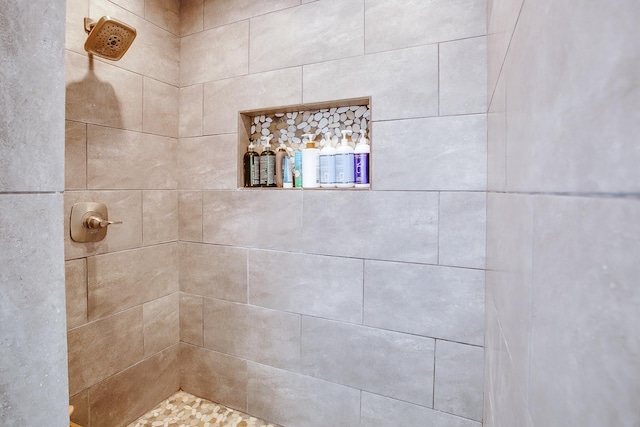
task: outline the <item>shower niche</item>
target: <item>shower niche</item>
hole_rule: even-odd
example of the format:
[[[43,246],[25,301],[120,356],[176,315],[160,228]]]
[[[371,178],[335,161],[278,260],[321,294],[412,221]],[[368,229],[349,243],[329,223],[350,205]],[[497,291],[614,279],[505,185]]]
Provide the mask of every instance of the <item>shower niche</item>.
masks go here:
[[[251,189],[282,189],[278,187],[245,187],[243,163],[244,156],[252,142],[255,147],[254,151],[259,154],[263,151],[264,138],[270,139],[270,148],[274,151],[281,146],[287,147],[293,161],[294,153],[303,149],[308,138],[302,135],[312,134],[317,148],[322,149],[321,145],[326,134],[330,134],[333,146],[339,146],[343,137],[342,130],[351,132],[347,137],[349,147],[355,149],[362,136],[361,130],[364,131],[370,147],[372,143],[371,121],[372,117],[371,97],[364,97],[330,101],[328,102],[292,105],[242,111],[238,112],[238,167],[237,184],[238,188]],[[369,154],[369,182],[371,171],[371,154]]]

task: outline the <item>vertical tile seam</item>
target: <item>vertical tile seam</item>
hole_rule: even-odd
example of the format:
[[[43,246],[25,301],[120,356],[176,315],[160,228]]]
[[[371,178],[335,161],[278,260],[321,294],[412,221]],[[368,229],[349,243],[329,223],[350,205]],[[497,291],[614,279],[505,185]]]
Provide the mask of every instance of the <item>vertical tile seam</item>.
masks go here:
[[[535,254],[534,237],[536,234],[535,226],[536,212],[536,203],[539,198],[545,196],[532,196],[532,210],[530,218],[531,222],[531,230],[532,230],[529,244],[531,248],[530,260],[531,262],[531,269],[528,286],[529,305],[527,339],[527,369],[525,389],[525,395],[527,404],[528,406],[530,399],[531,358],[533,319],[533,292],[535,268]]]
[[[85,122],[83,122],[84,130],[84,138],[85,154],[84,177],[84,185],[83,189],[87,191],[88,185],[88,166],[89,158],[88,147],[89,143],[88,130],[88,124]],[[66,161],[66,154],[65,156],[65,163]],[[66,187],[66,183],[65,186]],[[66,188],[65,189],[66,192]]]
[[[438,199],[437,204],[438,202],[437,216],[438,214],[437,223],[437,240],[436,245],[437,249],[436,258],[436,265],[440,265],[440,239],[441,217],[441,211],[440,213],[441,205],[441,196],[442,192],[438,190]]]
[[[365,293],[366,271],[365,273],[366,260],[362,258],[362,283],[361,281],[362,289],[362,293],[361,314],[361,325],[365,325]]]
[[[437,78],[438,82],[437,89],[437,96],[438,112],[437,116],[440,117],[441,115],[441,85],[440,66],[441,68],[440,59],[440,46],[441,42],[436,44],[437,56]]]
[[[432,404],[431,408],[435,410],[435,403],[436,373],[436,351],[438,339],[434,339],[433,363],[433,367],[432,388]]]

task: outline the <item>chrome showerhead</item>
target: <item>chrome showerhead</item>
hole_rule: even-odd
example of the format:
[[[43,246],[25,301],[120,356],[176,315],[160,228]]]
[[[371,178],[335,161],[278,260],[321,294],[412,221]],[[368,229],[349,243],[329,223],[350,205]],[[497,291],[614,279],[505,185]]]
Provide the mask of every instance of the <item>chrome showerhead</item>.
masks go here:
[[[130,47],[137,34],[136,29],[115,19],[106,16],[102,16],[96,23],[89,18],[84,18],[84,22],[85,30],[89,35],[83,47],[87,52],[107,59],[116,61],[120,59]]]

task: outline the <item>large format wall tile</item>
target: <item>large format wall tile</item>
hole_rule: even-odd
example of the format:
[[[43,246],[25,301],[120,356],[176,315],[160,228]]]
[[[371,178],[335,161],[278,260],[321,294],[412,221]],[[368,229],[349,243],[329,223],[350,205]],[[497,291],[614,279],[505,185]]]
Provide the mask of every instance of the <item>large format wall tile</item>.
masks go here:
[[[487,133],[488,137],[487,146],[487,189],[491,191],[497,191],[502,192],[506,190],[507,165],[506,152],[507,148],[506,139],[507,130],[506,109],[506,79],[503,73],[498,81],[490,103],[487,118]]]
[[[128,189],[132,188],[153,189],[177,189],[177,167],[176,152],[178,145],[177,139],[148,134],[90,125],[88,129],[87,159],[88,173],[87,179],[89,189]]]
[[[620,199],[538,196],[535,201],[533,257],[533,278],[531,310],[530,389],[530,406],[535,425],[634,425],[638,420],[637,393],[640,374],[640,337],[636,331],[640,320],[640,291],[638,287],[640,268],[637,255],[640,251],[640,202],[636,199]]]
[[[178,154],[179,184],[179,189],[201,189],[205,190],[216,189],[237,189],[238,148],[237,134],[217,135],[193,138],[180,138]]]
[[[372,186],[377,190],[452,190],[481,191],[486,188],[486,114],[379,122],[373,123],[374,139],[372,145]]]
[[[86,259],[82,259],[72,260],[65,263],[66,314],[67,324],[67,330],[81,325],[87,322],[87,274]]]
[[[143,125],[142,130],[147,133],[172,137],[178,137],[179,119],[179,88],[150,78],[143,78]]]
[[[636,138],[640,131],[640,121],[634,112],[640,111],[640,97],[638,93],[637,67],[640,59],[635,16],[640,12],[640,5],[634,2],[626,2],[606,11],[594,7],[573,5],[546,0],[524,5],[518,21],[518,25],[509,47],[507,89],[507,182],[509,190],[529,192],[623,192],[640,193],[640,153]],[[593,58],[608,58],[600,62]]]
[[[179,112],[179,137],[186,137],[201,136],[203,133],[203,91],[204,93],[203,84],[199,84],[191,86],[179,88],[179,97],[180,101]]]
[[[202,242],[203,218],[203,193],[199,191],[180,191],[179,194],[179,239],[182,241]]]
[[[362,397],[361,420],[361,426],[381,426],[386,425],[392,420],[400,420],[404,424],[410,426],[451,427],[481,427],[481,423],[447,414],[442,412],[416,405],[385,397],[365,392],[363,392]]]
[[[300,245],[299,241],[302,227],[302,191],[255,191],[212,191],[203,193],[203,238],[205,242],[217,244],[268,249],[277,249],[290,250]]]
[[[250,57],[250,72],[253,73],[360,55],[364,54],[364,4],[358,1],[326,0],[322,2],[313,3],[251,18]]]
[[[480,268],[485,268],[486,234],[486,193],[482,192],[473,193],[457,192],[441,192],[440,197],[439,226],[439,264],[459,267]]]
[[[483,406],[483,381],[484,369],[483,365],[484,355],[484,348],[472,346],[451,342],[436,340],[435,368],[434,409],[482,422]]]
[[[180,340],[179,321],[179,295],[177,292],[170,295],[147,302],[143,306],[144,356],[148,357],[173,345],[178,344]]]
[[[87,258],[88,278],[88,313],[89,319],[97,319],[117,312],[172,293],[178,291],[178,279],[177,248],[176,244],[168,244],[127,251],[119,252]]]
[[[300,363],[300,335],[301,321],[299,315],[207,298],[204,301],[204,345],[208,348],[242,358],[298,372]]]
[[[69,394],[73,395],[138,362],[143,359],[143,316],[142,305],[130,310],[122,312],[110,317],[68,331],[69,385]]]
[[[180,46],[180,85],[185,86],[247,74],[248,70],[249,24],[247,20],[183,37]]]
[[[180,35],[184,36],[204,30],[203,29],[204,0],[181,0],[180,19]]]
[[[299,5],[301,0],[271,0],[267,2],[263,1],[257,2],[253,0],[204,0],[204,28],[207,29],[247,19],[279,10]]]
[[[64,214],[65,258],[69,259],[138,247],[142,245],[142,199],[140,191],[115,191],[73,192],[67,191],[64,195]],[[104,240],[98,242],[84,243],[71,241],[69,227],[71,212],[73,205],[81,202],[97,202],[106,204],[110,220],[120,220],[124,223],[112,226]]]
[[[180,243],[180,287],[181,291],[202,296],[237,302],[247,302],[247,253],[246,249],[206,244]]]
[[[143,77],[135,73],[123,69],[116,66],[98,61],[92,61],[84,55],[66,51],[66,119],[82,122],[138,131],[142,130],[143,114]]]
[[[141,416],[159,402],[167,398],[180,389],[180,369],[179,350],[177,344],[134,366],[111,377],[90,389],[90,427],[112,427],[118,425],[126,425]]]
[[[301,67],[287,69],[255,74],[206,83],[204,87],[204,134],[238,133],[238,111],[300,104],[302,100],[302,71]]]
[[[143,214],[143,245],[147,246],[150,245],[169,242],[178,240],[178,192],[167,190],[146,190],[142,192]]]
[[[303,317],[302,328],[302,373],[333,382],[381,394],[425,406],[432,406],[434,366],[433,362],[434,344],[433,339],[307,317]]]
[[[436,45],[420,47],[362,56],[307,65],[303,66],[303,97],[305,103],[328,101],[339,99],[365,97],[372,96],[372,111],[376,120],[385,120],[434,116],[438,116],[438,50]]]
[[[145,18],[162,28],[176,35],[180,35],[180,18],[181,0],[144,0]]]
[[[437,338],[479,345],[483,345],[484,287],[484,271],[458,268],[373,261],[366,260],[365,265],[365,290],[364,323],[371,326]]]
[[[485,36],[475,38],[443,43],[439,44],[440,91],[439,95],[440,105],[440,115],[448,115],[482,113],[487,113],[487,40]]]
[[[127,11],[117,6],[112,2],[101,0],[90,0],[90,12],[92,17],[111,16],[137,29],[137,36],[127,53],[117,62],[117,66],[134,72],[175,86],[179,85],[180,40],[178,36],[141,17]],[[107,62],[112,63],[111,61],[96,58],[94,62]],[[86,55],[83,49],[81,54]]]
[[[55,421],[63,424],[65,414],[60,414],[56,407],[60,405],[67,405],[67,389],[65,315],[65,283],[62,238],[62,222],[59,217],[62,210],[62,194],[0,194],[0,240],[2,247],[0,255],[0,333],[2,340],[0,347],[0,408],[0,425],[48,425]],[[31,413],[35,407],[51,412],[46,417]],[[63,143],[61,138],[57,143]]]
[[[273,309],[361,324],[362,319],[363,291],[363,261],[354,259],[318,256],[295,253],[264,251],[249,251],[249,303]]]
[[[67,120],[65,124],[65,190],[80,189],[87,189],[86,176],[86,158],[87,136],[87,125],[84,123],[76,122]]]
[[[254,363],[248,362],[248,412],[257,417],[269,420],[282,425],[301,427],[315,427],[320,425],[333,426],[359,426],[360,400],[360,391],[352,388]]]
[[[180,341],[200,346],[204,346],[203,335],[203,297],[184,293],[180,293],[179,308],[179,323]]]
[[[437,263],[438,202],[436,193],[405,192],[389,192],[325,190],[304,192],[303,217],[304,226],[302,230],[304,250],[322,254],[352,257],[382,259],[413,262]]]
[[[400,2],[393,0],[365,0],[365,44],[367,53],[397,49],[407,47],[485,35],[486,31],[486,1],[470,0],[407,0]]]
[[[231,407],[241,411],[247,412],[247,361],[210,350],[185,344],[180,344],[180,374],[181,380],[180,385],[183,390],[193,394]]]

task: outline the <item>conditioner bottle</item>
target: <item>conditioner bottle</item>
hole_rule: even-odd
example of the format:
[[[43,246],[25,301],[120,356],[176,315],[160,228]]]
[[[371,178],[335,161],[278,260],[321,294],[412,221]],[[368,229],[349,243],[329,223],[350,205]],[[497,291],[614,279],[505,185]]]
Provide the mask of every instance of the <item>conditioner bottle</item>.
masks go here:
[[[370,188],[369,173],[369,167],[370,147],[366,135],[366,130],[360,130],[361,136],[355,148],[354,153],[355,183],[355,188]]]

